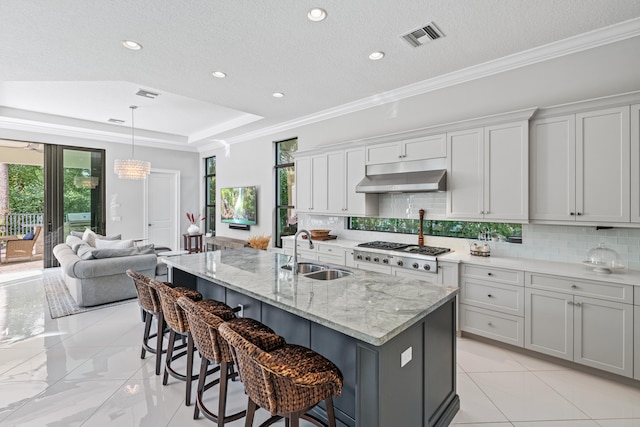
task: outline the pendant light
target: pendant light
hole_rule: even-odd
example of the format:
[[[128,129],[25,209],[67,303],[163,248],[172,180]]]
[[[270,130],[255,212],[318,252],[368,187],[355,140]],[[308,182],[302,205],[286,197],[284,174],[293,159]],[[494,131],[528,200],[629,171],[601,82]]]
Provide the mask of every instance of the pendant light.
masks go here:
[[[132,127],[131,131],[132,147],[131,159],[121,160],[115,160],[114,165],[114,170],[120,179],[135,180],[141,180],[146,179],[150,172],[151,167],[150,162],[134,159],[134,111],[138,106],[130,106],[132,118],[131,123]]]

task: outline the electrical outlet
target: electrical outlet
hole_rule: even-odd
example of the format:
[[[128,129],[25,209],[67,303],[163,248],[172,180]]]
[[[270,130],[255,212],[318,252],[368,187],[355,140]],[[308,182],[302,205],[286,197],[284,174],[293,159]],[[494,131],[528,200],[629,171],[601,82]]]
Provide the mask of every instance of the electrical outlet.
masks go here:
[[[405,350],[405,351],[401,353],[401,367],[403,367],[407,364],[412,360],[412,347],[410,347]]]

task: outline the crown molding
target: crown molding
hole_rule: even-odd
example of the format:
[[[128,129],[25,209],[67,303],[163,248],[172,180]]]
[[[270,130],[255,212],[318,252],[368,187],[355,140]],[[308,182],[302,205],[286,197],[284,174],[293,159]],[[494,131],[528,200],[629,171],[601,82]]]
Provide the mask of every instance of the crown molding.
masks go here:
[[[635,37],[640,36],[640,17],[629,20],[551,43],[463,69],[412,84],[390,91],[378,94],[299,118],[229,138],[226,143],[233,144],[285,131],[374,107],[430,92],[524,67]]]

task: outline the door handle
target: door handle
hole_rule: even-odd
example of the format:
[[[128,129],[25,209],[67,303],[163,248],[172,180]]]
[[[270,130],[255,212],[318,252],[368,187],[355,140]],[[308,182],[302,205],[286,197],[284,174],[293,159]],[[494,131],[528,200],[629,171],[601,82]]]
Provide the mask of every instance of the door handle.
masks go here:
[[[48,229],[48,232],[52,232],[52,223],[50,220],[47,225]]]
[[[148,224],[149,227],[153,225],[152,224]]]

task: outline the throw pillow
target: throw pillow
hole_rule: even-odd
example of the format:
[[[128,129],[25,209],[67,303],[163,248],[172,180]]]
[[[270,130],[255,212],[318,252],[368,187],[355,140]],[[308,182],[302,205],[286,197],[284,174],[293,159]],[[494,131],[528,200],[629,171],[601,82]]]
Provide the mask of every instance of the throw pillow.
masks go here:
[[[95,240],[97,236],[96,233],[91,230],[92,229],[86,228],[81,239],[85,241],[86,242],[91,246],[95,247]]]
[[[33,240],[33,239],[35,236],[36,235],[32,232],[28,232],[23,238],[23,240]]]
[[[96,250],[96,249],[85,243],[78,245],[77,251],[76,252],[78,256],[81,260],[90,260],[95,258],[92,252]]]
[[[82,237],[76,237],[72,235],[68,235],[66,239],[66,244],[72,248],[77,244],[80,243],[86,243],[80,238]]]
[[[102,240],[121,240],[121,234],[116,235],[112,236],[104,236],[97,234],[96,233],[97,238],[101,239]]]
[[[69,235],[82,239],[83,235],[83,232],[77,231],[70,231]]]
[[[94,242],[94,247],[98,249],[120,249],[129,248],[133,247],[133,240],[105,240],[100,238],[96,238]]]

